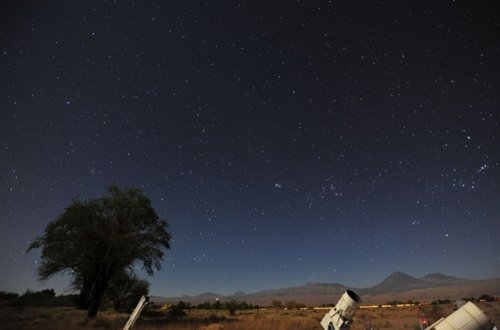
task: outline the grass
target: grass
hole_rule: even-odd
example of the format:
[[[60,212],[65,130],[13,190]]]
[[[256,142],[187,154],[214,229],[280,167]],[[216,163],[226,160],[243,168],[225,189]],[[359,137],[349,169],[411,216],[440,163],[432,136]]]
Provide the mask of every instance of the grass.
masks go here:
[[[186,316],[177,320],[167,320],[162,311],[146,314],[138,320],[134,329],[149,330],[167,329],[172,330],[242,330],[246,329],[275,330],[296,329],[321,330],[320,321],[327,310],[271,310],[243,311],[237,311],[234,316],[225,311],[201,310],[188,310]],[[107,311],[99,313],[97,317],[90,320],[86,318],[86,312],[67,308],[28,308],[0,307],[0,322],[2,329],[20,330],[25,329],[52,329],[56,330],[77,329],[122,329],[130,315]],[[415,306],[404,308],[389,308],[359,309],[350,330],[419,329],[419,317],[427,313],[431,306],[422,307]],[[477,303],[485,313],[495,324],[500,324],[500,302]],[[446,316],[452,313],[454,309],[450,306],[441,306],[439,312]]]

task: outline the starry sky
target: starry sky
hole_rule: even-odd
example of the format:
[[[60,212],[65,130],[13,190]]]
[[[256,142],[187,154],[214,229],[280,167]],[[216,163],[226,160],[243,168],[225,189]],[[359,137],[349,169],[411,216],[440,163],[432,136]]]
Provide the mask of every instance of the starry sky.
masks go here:
[[[221,1],[11,1],[0,6],[0,290],[22,292],[28,289],[55,288],[60,293],[70,293],[68,277],[58,276],[43,284],[36,281],[39,250],[25,254],[28,244],[74,200],[103,196],[109,184],[143,189],[161,218],[169,220],[173,241],[160,270],[150,280],[152,294],[167,296],[213,292],[228,294],[320,282],[338,282],[355,287],[372,286],[397,269],[417,277],[433,271],[471,279],[500,277],[500,23],[498,1],[465,0],[383,1]]]

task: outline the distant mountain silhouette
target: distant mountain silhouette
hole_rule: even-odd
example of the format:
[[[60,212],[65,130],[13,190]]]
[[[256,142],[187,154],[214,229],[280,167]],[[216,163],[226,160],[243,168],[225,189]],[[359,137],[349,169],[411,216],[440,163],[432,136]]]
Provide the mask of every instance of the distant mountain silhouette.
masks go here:
[[[260,291],[252,294],[246,295],[255,297],[264,296],[272,294],[281,296],[304,295],[334,295],[343,293],[346,289],[346,286],[336,283],[308,283],[302,286],[290,287]]]
[[[210,292],[206,292],[195,296],[192,298],[195,298],[197,300],[210,301],[214,301],[217,299],[224,298],[224,296],[219,294]]]
[[[407,274],[400,272],[394,272],[385,279],[380,283],[370,288],[362,289],[363,292],[368,293],[382,293],[407,291],[408,290],[420,288],[425,288],[431,286],[431,284],[423,280],[418,279],[411,276]]]
[[[206,302],[213,302],[217,299],[224,300],[232,299],[265,305],[269,305],[272,300],[279,300],[283,302],[294,300],[302,303],[315,304],[335,303],[347,288],[356,291],[364,301],[383,303],[387,301],[396,299],[405,300],[411,299],[428,300],[447,298],[458,295],[467,296],[480,295],[486,293],[493,295],[500,295],[500,278],[485,280],[467,280],[438,273],[427,274],[420,279],[398,271],[391,274],[378,284],[367,288],[357,288],[349,287],[339,283],[310,283],[300,286],[264,290],[248,294],[240,291],[228,296],[208,292],[195,296],[186,296],[165,298],[156,296],[150,300],[157,302],[170,302],[175,303],[181,300],[195,304]]]
[[[438,273],[428,274],[419,279],[398,271],[391,274],[379,284],[369,288],[360,289],[361,293],[369,294],[386,293],[391,293],[403,292],[415,289],[429,288],[439,286],[449,285],[467,281],[467,280]]]
[[[449,284],[467,281],[467,280],[455,277],[449,276],[439,273],[431,273],[433,274],[428,274],[421,278],[420,279],[426,282],[434,284]]]
[[[244,292],[242,291],[238,291],[234,293],[231,297],[238,297],[244,296],[248,295]]]

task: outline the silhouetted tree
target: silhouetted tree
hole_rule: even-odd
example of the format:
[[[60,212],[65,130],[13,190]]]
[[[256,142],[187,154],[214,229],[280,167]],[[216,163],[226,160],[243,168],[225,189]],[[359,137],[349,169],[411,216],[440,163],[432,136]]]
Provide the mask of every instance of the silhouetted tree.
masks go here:
[[[180,309],[183,310],[188,310],[192,308],[192,306],[190,302],[185,302],[181,300],[175,305]]]
[[[199,309],[213,309],[213,305],[209,302],[204,302],[197,305],[198,310]]]
[[[187,309],[188,309],[187,305],[188,306],[184,301],[180,300],[177,304],[176,306],[180,309],[182,310]]]
[[[281,308],[282,306],[282,302],[279,300],[274,300],[271,302],[271,306],[274,308]]]
[[[482,300],[489,301],[493,301],[496,299],[492,296],[487,294],[485,294],[481,295],[478,299],[481,301]]]
[[[302,304],[297,303],[295,300],[289,300],[291,301],[287,301],[285,305],[287,309],[299,309],[306,306]]]
[[[19,294],[15,293],[8,292],[2,291],[0,291],[0,302],[5,301],[11,301],[17,299],[19,296]]]
[[[87,317],[94,317],[97,313],[102,298],[114,276],[129,269],[138,261],[142,261],[142,267],[149,275],[153,275],[153,268],[160,269],[160,262],[164,254],[162,248],[169,249],[170,235],[167,231],[168,223],[160,219],[152,207],[149,199],[138,189],[120,189],[114,185],[108,188],[110,196],[84,201],[75,200],[59,217],[47,225],[44,235],[35,239],[28,249],[42,248],[42,253],[38,273],[40,280],[44,280],[58,273],[67,272],[72,278],[73,285],[79,285],[81,290],[79,304],[88,307]]]
[[[166,315],[167,320],[172,320],[170,321],[176,320],[185,316],[186,314],[186,312],[182,309],[177,306],[178,305],[174,305],[170,307],[167,312]]]
[[[240,303],[235,300],[231,299],[231,300],[225,302],[223,306],[223,308],[228,310],[230,314],[230,315],[234,315],[237,309],[244,309],[241,307],[243,307],[242,303]]]

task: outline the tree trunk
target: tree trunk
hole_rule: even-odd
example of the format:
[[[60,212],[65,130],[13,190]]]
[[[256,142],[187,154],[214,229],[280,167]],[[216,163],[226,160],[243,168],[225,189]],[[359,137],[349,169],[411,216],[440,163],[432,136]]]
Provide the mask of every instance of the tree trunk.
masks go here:
[[[81,310],[85,310],[89,307],[88,298],[88,292],[84,291],[86,290],[82,288],[79,295],[77,303],[77,308]]]
[[[94,287],[92,291],[92,295],[90,301],[90,303],[87,315],[88,318],[92,318],[96,316],[97,315],[100,304],[108,283],[108,280],[104,279],[101,279],[97,278],[94,284]]]
[[[82,288],[81,288],[77,303],[77,308],[87,310],[89,307],[89,297],[91,293],[91,291],[92,281],[88,280],[89,279],[84,279],[83,281]]]

